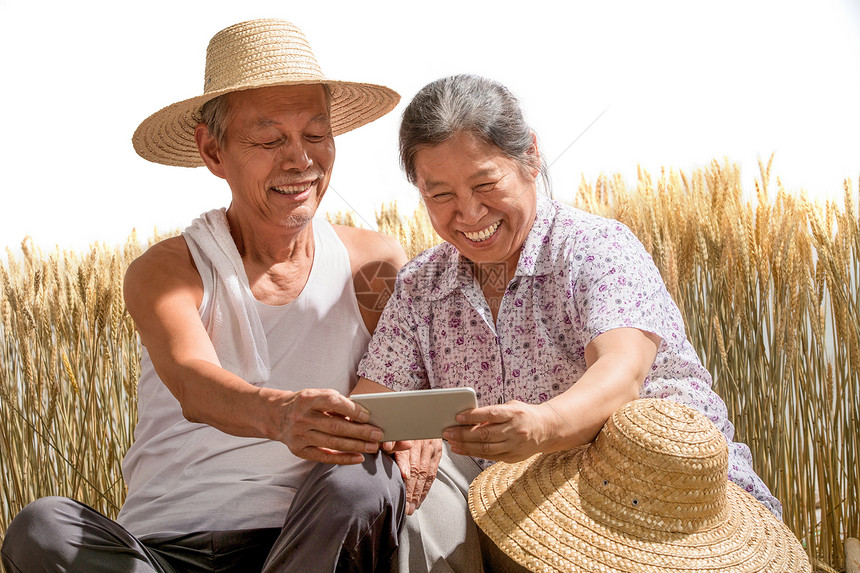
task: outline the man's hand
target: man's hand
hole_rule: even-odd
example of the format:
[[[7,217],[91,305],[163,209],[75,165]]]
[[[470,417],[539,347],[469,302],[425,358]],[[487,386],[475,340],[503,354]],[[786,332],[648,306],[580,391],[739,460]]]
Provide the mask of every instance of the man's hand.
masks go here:
[[[377,453],[383,434],[380,429],[366,423],[370,416],[365,409],[348,398],[331,389],[307,389],[291,394],[278,408],[280,419],[276,421],[281,431],[277,439],[286,444],[295,455],[304,459],[325,463],[344,465],[361,463],[364,459],[363,453]]]
[[[409,449],[402,449],[406,442],[387,442],[384,446],[385,450],[391,452],[405,482],[407,503],[406,515],[412,515],[426,497],[435,479],[442,452],[442,441],[438,439],[431,440],[415,440]]]

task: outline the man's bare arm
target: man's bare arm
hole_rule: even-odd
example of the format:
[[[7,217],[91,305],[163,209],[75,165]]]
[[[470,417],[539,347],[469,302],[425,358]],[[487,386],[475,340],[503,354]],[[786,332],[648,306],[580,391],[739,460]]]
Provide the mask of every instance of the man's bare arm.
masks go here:
[[[210,339],[200,319],[198,309],[202,299],[202,283],[183,238],[175,237],[154,246],[130,265],[125,277],[124,292],[127,306],[159,376],[181,405],[183,414],[189,421],[205,423],[232,435],[267,438],[283,442],[297,455],[306,459],[331,463],[361,463],[364,452],[376,452],[381,435],[377,428],[357,422],[366,419],[366,411],[334,390],[314,389],[291,392],[254,386],[221,367]]]

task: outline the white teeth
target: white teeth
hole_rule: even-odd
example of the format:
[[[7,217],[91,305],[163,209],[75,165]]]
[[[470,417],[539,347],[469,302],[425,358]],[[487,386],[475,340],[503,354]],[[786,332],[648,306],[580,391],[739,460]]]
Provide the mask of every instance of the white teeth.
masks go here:
[[[496,221],[495,223],[483,230],[478,232],[462,232],[469,240],[476,242],[481,242],[487,239],[492,236],[500,225],[501,221]]]
[[[301,185],[290,185],[273,187],[274,190],[279,193],[288,195],[293,194],[297,194],[301,193],[310,188],[311,184],[303,184]]]

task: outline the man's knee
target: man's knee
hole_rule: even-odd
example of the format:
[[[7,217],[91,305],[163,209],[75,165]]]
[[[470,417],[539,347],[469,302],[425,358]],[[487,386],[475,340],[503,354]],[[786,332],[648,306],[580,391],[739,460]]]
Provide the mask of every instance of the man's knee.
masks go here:
[[[396,514],[405,508],[405,487],[398,468],[389,455],[381,453],[373,456],[367,455],[363,463],[349,466],[317,466],[308,477],[310,482],[324,491],[324,499],[338,501],[334,506],[335,511],[347,513],[352,515],[373,514],[384,508],[392,508]]]
[[[16,516],[9,525],[5,533],[2,549],[4,560],[8,559],[17,564],[22,563],[23,559],[50,551],[49,545],[65,537],[60,531],[61,516],[72,506],[77,503],[72,500],[64,497],[51,496],[38,499],[25,506]]]
[[[305,478],[294,497],[281,534],[264,567],[264,571],[280,570],[289,563],[290,570],[334,570],[337,563],[337,570],[376,570],[378,564],[387,561],[397,546],[397,534],[401,526],[405,510],[405,488],[398,468],[387,454],[366,455],[364,463],[350,466],[316,465]]]
[[[73,506],[77,503],[67,497],[51,496],[37,499],[23,508],[12,521],[6,531],[4,545],[11,544],[11,540],[21,538],[42,537],[59,523],[59,516],[67,512],[68,508]]]

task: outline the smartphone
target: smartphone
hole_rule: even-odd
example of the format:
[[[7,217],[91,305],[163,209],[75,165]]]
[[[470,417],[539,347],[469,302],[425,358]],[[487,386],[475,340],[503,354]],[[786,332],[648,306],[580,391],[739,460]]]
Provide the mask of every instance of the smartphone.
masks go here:
[[[370,423],[382,429],[384,434],[382,441],[393,441],[440,438],[444,428],[459,425],[454,417],[462,411],[478,407],[475,391],[471,388],[448,388],[438,389],[360,394],[349,396],[353,401],[365,407],[370,413]]]

